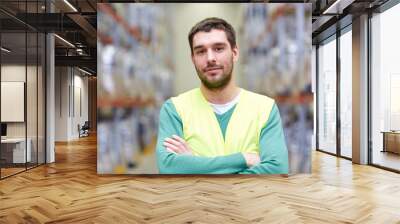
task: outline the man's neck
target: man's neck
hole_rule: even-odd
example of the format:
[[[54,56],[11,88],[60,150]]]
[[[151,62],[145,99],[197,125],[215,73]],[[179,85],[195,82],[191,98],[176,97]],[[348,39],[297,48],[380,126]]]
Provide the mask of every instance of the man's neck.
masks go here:
[[[203,85],[202,84],[200,88],[203,95],[206,99],[208,102],[216,104],[224,104],[229,102],[235,98],[239,93],[240,92],[240,88],[231,82],[228,85],[221,89],[213,90],[208,89]]]

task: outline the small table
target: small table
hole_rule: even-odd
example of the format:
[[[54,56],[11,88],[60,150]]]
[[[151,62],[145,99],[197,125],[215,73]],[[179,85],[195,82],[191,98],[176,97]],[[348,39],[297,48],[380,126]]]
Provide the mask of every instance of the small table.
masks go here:
[[[2,153],[9,151],[13,152],[12,153],[12,161],[8,161],[14,163],[20,163],[31,162],[31,145],[32,143],[30,138],[27,138],[26,142],[28,143],[27,146],[26,155],[25,152],[25,138],[7,138],[5,139],[1,139],[2,149]],[[14,146],[11,150],[7,147]]]
[[[400,131],[384,131],[380,133],[383,133],[383,148],[382,152],[390,152],[398,154],[400,154]]]

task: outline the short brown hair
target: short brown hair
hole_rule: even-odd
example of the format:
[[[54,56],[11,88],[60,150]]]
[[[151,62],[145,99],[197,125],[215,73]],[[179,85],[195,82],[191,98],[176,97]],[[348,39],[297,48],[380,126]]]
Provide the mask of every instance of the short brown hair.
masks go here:
[[[236,47],[236,40],[235,31],[231,25],[229,23],[222,19],[214,17],[210,17],[212,18],[207,18],[199,22],[194,26],[192,28],[189,33],[188,38],[191,50],[192,55],[193,53],[193,38],[196,33],[201,32],[209,32],[213,29],[216,29],[224,31],[227,37],[228,42],[230,43],[231,47],[232,48]]]

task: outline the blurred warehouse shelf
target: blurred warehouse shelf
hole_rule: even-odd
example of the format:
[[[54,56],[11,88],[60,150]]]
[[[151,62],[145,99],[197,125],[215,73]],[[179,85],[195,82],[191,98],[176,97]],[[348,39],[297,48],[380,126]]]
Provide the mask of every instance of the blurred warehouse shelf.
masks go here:
[[[155,5],[113,4],[98,4],[99,13],[98,18],[99,23],[98,30],[98,66],[100,74],[98,81],[99,89],[98,94],[99,134],[98,149],[100,155],[98,159],[98,173],[113,173],[130,172],[131,168],[136,168],[144,154],[145,148],[149,148],[156,136],[158,124],[158,112],[163,101],[172,95],[172,73],[171,64],[167,55],[169,38],[166,29],[159,28],[168,26],[159,7]],[[143,19],[133,18],[140,15]]]

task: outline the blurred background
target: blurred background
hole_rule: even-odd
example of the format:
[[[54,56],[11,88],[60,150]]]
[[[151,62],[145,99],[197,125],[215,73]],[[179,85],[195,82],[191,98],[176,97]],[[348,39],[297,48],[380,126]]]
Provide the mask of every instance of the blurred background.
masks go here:
[[[98,71],[98,125],[97,129],[98,141],[98,174],[158,174],[155,155],[155,143],[157,135],[159,109],[166,99],[201,85],[190,58],[190,49],[187,38],[188,33],[192,26],[206,17],[220,17],[231,23],[236,30],[240,53],[240,58],[234,69],[234,74],[240,87],[269,96],[275,99],[279,108],[284,128],[285,137],[289,152],[290,173],[309,173],[311,169],[310,156],[314,124],[313,117],[313,92],[311,88],[311,4],[303,4],[253,3],[249,4],[205,3],[198,4],[104,3],[98,5],[97,67]]]

